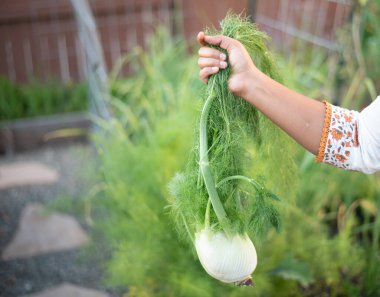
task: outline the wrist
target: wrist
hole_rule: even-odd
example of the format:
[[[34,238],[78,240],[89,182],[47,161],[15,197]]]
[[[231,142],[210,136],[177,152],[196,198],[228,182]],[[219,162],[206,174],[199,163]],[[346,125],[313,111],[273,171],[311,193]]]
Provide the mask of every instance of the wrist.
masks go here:
[[[256,68],[251,70],[244,76],[243,83],[244,87],[243,88],[240,97],[241,97],[245,100],[254,105],[256,105],[256,101],[258,100],[259,94],[265,92],[265,82],[266,76],[260,71]]]

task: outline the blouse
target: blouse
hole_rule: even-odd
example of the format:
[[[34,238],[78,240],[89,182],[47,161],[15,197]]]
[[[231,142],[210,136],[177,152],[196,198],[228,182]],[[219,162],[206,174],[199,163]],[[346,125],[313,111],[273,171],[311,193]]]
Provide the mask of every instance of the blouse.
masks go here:
[[[320,143],[320,147],[316,160],[319,162],[324,162],[344,169],[360,171],[369,174],[380,170],[380,96],[378,96],[370,105],[360,112],[350,110],[336,106],[324,101],[325,105],[325,121]]]

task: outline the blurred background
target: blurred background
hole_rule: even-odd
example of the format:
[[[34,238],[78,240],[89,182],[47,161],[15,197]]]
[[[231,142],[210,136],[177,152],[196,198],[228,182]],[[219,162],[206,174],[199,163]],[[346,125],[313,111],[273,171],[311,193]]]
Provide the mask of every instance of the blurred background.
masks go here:
[[[179,238],[166,208],[168,201],[167,185],[174,174],[185,166],[192,143],[194,126],[200,107],[200,97],[204,89],[198,78],[196,34],[207,27],[219,28],[219,23],[229,11],[246,14],[269,36],[268,46],[274,56],[285,85],[316,99],[359,110],[376,98],[380,88],[380,0],[245,0],[240,1],[128,0],[12,0],[2,0],[0,6],[0,177],[0,296],[310,296],[380,296],[380,216],[380,176],[348,172],[314,162],[313,157],[297,146],[293,147],[295,169],[291,177],[297,185],[289,196],[289,208],[283,215],[284,226],[280,233],[270,232],[263,238],[257,238],[257,247],[262,264],[254,275],[257,284],[253,289],[235,288],[215,282],[203,271],[190,247]]]
[[[244,11],[248,15],[265,31],[273,38],[274,42],[281,50],[289,51],[296,38],[308,42],[313,46],[318,46],[326,50],[337,51],[339,47],[336,38],[336,31],[349,21],[355,4],[351,1],[297,1],[293,0],[279,1],[198,1],[159,0],[155,1],[129,1],[115,0],[107,1],[98,0],[89,2],[94,15],[106,62],[109,68],[113,66],[123,54],[137,46],[145,46],[152,35],[157,24],[163,25],[174,35],[182,35],[192,44],[198,31],[206,26],[216,26],[229,9],[239,13]],[[53,78],[63,82],[78,81],[85,79],[83,66],[84,58],[82,46],[79,40],[74,14],[70,1],[13,1],[3,0],[0,18],[1,22],[1,56],[0,73],[14,82],[22,83],[34,79],[49,80]]]

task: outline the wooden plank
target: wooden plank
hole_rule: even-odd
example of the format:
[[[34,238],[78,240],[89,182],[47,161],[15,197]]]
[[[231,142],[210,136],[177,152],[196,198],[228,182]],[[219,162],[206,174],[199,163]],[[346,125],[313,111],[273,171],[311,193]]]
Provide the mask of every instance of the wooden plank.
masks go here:
[[[0,123],[0,153],[12,153],[18,151],[23,151],[32,149],[48,143],[60,143],[71,142],[75,140],[84,140],[88,137],[85,132],[90,130],[91,122],[87,114],[81,112],[79,113],[70,113],[57,115],[38,117],[27,119],[17,120]],[[46,135],[55,131],[61,130],[64,129],[81,129],[85,133],[81,134],[58,138],[46,139]]]

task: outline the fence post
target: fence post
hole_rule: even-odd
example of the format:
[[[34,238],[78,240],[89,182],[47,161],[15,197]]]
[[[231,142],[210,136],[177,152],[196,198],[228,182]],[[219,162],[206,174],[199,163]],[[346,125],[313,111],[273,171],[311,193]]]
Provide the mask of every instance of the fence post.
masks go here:
[[[257,1],[258,0],[249,0],[248,3],[248,13],[250,16],[252,21],[255,22],[256,15]]]
[[[86,71],[85,75],[88,82],[90,111],[94,114],[104,119],[108,120],[110,116],[107,105],[109,95],[108,78],[104,60],[102,47],[99,39],[94,18],[87,0],[70,0],[75,13],[79,35],[85,54],[86,59],[85,64]]]

